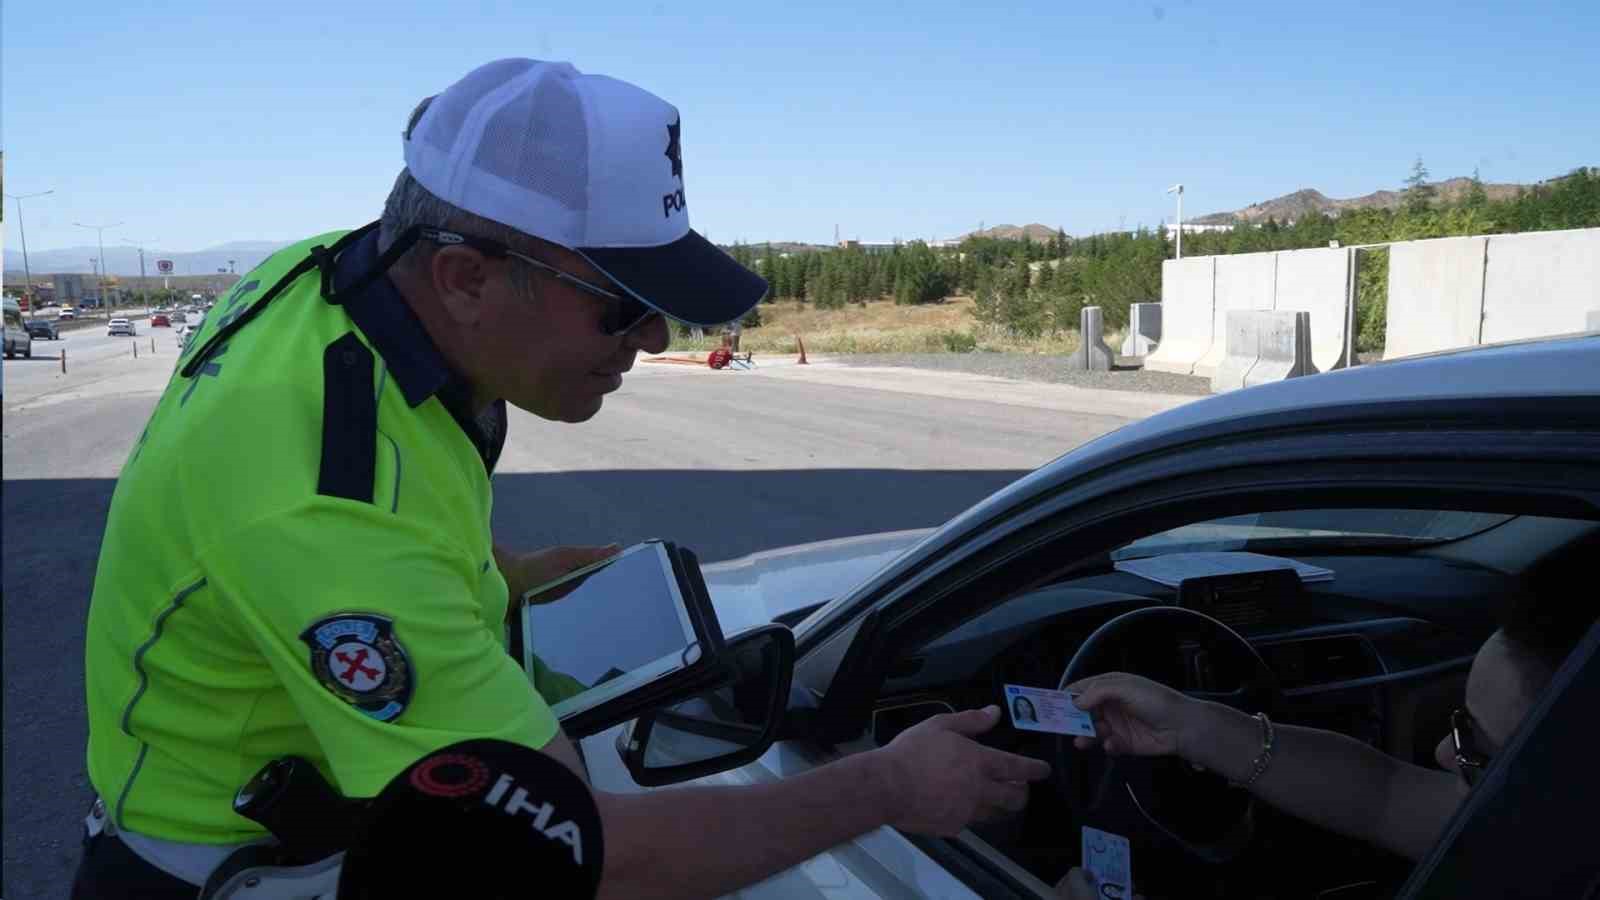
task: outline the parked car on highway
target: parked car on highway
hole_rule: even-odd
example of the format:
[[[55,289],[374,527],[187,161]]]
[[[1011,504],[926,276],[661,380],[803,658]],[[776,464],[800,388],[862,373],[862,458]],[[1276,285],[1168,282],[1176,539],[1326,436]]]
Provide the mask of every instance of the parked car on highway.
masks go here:
[[[59,330],[55,323],[49,320],[35,318],[26,321],[25,326],[29,334],[35,339],[54,340],[59,340]]]
[[[19,353],[26,358],[31,358],[31,350],[32,336],[25,326],[22,318],[18,301],[8,297],[3,300],[3,341],[4,357],[10,358]]]
[[[620,793],[693,777],[701,784],[762,784],[878,747],[931,715],[1005,702],[1005,684],[1051,689],[1110,668],[1136,672],[1193,694],[1287,722],[1337,731],[1400,759],[1427,765],[1462,702],[1466,671],[1509,597],[1529,590],[1562,602],[1600,605],[1591,570],[1600,539],[1600,336],[1475,349],[1364,366],[1224,393],[1154,416],[1079,446],[936,528],[781,548],[702,569],[725,634],[776,621],[794,628],[793,689],[775,714],[736,709],[711,694],[582,739],[594,788]],[[1054,781],[1033,787],[1028,810],[944,839],[879,829],[739,893],[742,899],[792,896],[1050,898],[1062,873],[1081,864],[1081,825],[1128,837],[1134,890],[1149,897],[1517,896],[1532,878],[1539,896],[1580,896],[1600,875],[1587,822],[1594,793],[1592,699],[1600,689],[1599,624],[1483,773],[1431,855],[1415,868],[1393,854],[1294,819],[1187,765],[1074,750],[1070,738],[998,725],[982,742],[1051,762]],[[1255,571],[1262,553],[1271,565],[1325,568],[1332,580],[1309,580],[1289,569]],[[661,764],[698,764],[694,776],[648,775],[653,753]],[[1200,578],[1220,558],[1248,574]],[[762,756],[737,768],[721,762],[732,749]]]
[[[108,324],[108,336],[125,335],[132,336],[136,334],[136,329],[134,324],[131,320],[124,318],[112,318]]]
[[[57,313],[58,319],[75,319],[77,316],[77,310],[71,306],[62,306]]]
[[[156,313],[151,316],[150,321],[151,327],[170,327],[172,323],[170,317],[164,313]]]

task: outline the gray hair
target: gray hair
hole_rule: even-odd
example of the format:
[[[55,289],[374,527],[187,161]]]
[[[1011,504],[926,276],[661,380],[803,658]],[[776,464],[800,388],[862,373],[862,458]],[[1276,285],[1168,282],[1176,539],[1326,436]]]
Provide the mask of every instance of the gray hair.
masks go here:
[[[528,236],[504,224],[470,213],[444,201],[422,186],[406,168],[401,170],[385,203],[379,230],[379,251],[384,252],[410,227],[425,225],[492,240],[514,248],[523,249],[530,243]],[[430,241],[418,241],[395,264],[416,274],[424,274],[440,246]],[[530,267],[518,265],[510,268],[512,284],[528,295],[533,291]]]

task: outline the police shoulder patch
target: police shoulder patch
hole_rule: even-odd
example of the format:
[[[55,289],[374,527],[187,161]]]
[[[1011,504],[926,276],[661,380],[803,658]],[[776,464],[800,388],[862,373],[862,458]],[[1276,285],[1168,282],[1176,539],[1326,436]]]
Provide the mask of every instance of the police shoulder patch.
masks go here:
[[[412,697],[414,678],[408,655],[393,633],[393,619],[366,613],[338,613],[315,621],[299,635],[310,648],[310,665],[314,675],[329,691],[364,714],[380,721],[392,721],[404,712]]]

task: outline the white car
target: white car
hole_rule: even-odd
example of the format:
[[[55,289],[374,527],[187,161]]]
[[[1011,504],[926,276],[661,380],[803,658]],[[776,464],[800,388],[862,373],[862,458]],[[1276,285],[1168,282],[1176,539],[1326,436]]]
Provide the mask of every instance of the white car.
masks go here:
[[[122,335],[133,336],[137,333],[134,323],[130,320],[125,318],[112,318],[108,324],[108,336]]]
[[[76,319],[77,315],[76,309],[71,306],[61,306],[57,313],[58,320],[65,320]]]
[[[1591,565],[1600,550],[1600,336],[1491,347],[1369,365],[1226,393],[1185,405],[1088,442],[1003,489],[935,530],[868,536],[767,552],[702,569],[725,635],[776,621],[794,629],[793,669],[770,676],[773,705],[720,703],[710,694],[581,739],[594,788],[623,793],[678,779],[713,785],[764,785],[885,744],[906,728],[939,713],[1005,703],[1007,685],[1050,689],[1109,668],[1134,671],[1188,692],[1287,722],[1335,730],[1401,759],[1427,763],[1461,702],[1466,671],[1508,597],[1521,590],[1600,607]],[[744,898],[831,897],[1054,898],[1054,881],[1081,861],[1081,829],[1089,825],[1130,840],[1133,890],[1148,897],[1519,896],[1534,877],[1540,896],[1579,896],[1600,878],[1589,822],[1593,812],[1593,702],[1600,693],[1600,625],[1593,626],[1518,731],[1493,758],[1431,855],[1414,868],[1388,852],[1300,822],[1185,764],[1074,751],[1069,738],[999,724],[982,742],[1051,762],[1053,780],[1033,786],[1027,811],[942,839],[878,828],[737,893]],[[682,779],[648,768],[652,758],[680,765],[699,759]],[[1233,566],[1240,574],[1199,578],[1206,562]],[[1262,571],[1250,552],[1303,568]]]

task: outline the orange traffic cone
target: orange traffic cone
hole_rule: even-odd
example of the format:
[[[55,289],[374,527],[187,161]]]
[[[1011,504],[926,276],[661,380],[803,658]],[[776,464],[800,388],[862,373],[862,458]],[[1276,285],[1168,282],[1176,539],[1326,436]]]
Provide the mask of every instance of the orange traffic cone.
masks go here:
[[[799,349],[799,357],[798,364],[807,366],[808,362],[803,342],[803,340],[797,334],[796,338]]]

